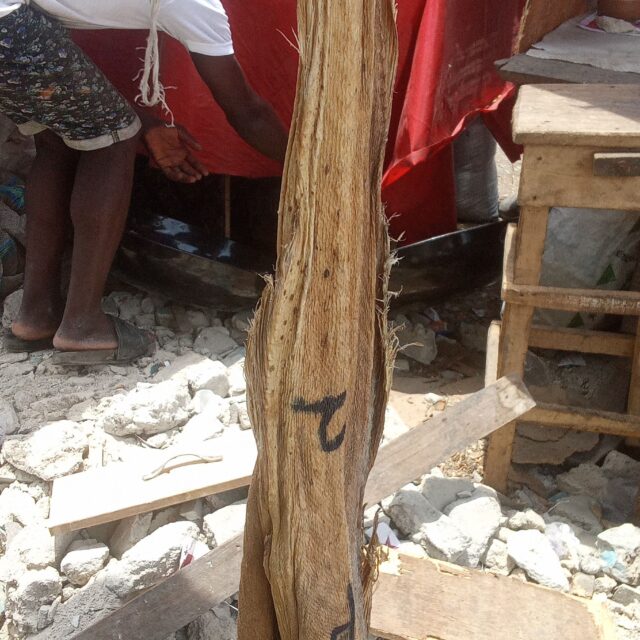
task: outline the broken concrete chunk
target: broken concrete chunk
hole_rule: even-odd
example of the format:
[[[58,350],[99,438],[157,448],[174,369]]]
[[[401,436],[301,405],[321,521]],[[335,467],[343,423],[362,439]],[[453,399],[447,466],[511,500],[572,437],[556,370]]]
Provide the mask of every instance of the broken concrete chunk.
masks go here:
[[[509,575],[515,566],[514,561],[510,558],[508,553],[507,544],[495,538],[491,543],[487,551],[484,563],[485,567],[491,571],[500,575]]]
[[[471,497],[459,500],[451,504],[445,509],[445,513],[458,528],[469,537],[471,543],[466,550],[466,565],[472,567],[476,567],[486,552],[492,539],[500,527],[502,520],[502,512],[494,491],[481,486],[472,493]]]
[[[238,347],[237,343],[231,338],[227,329],[223,327],[212,327],[202,329],[199,333],[193,345],[194,350],[198,353],[209,356],[214,356],[218,359],[228,354]]]
[[[105,566],[109,558],[109,547],[92,539],[87,540],[79,540],[72,543],[61,563],[61,570],[72,584],[78,586],[83,586],[87,584],[89,580]]]
[[[120,598],[126,598],[134,593],[152,586],[162,579],[169,576],[177,570],[182,549],[186,542],[197,538],[200,529],[192,522],[175,522],[161,527],[139,542],[122,556],[121,561],[113,560],[105,570],[104,581],[105,586]]]
[[[6,617],[12,622],[19,634],[31,634],[36,633],[46,625],[46,618],[44,622],[39,615],[42,606],[52,604],[61,593],[62,589],[62,582],[58,573],[54,568],[50,567],[45,569],[25,571],[17,580],[15,589],[10,590],[7,600]]]
[[[598,535],[597,546],[604,564],[604,573],[610,576],[618,581],[631,586],[638,586],[640,582],[640,529],[631,524],[625,524],[621,526],[606,530]]]
[[[400,345],[402,355],[425,365],[429,365],[436,359],[438,352],[435,332],[419,323],[414,325],[407,321],[398,328],[397,335]]]
[[[595,578],[596,577],[579,572],[572,576],[571,589],[571,593],[576,596],[591,599],[595,590]]]
[[[187,631],[187,640],[237,640],[237,625],[235,617],[232,613],[232,610],[225,602],[199,618],[188,626]]]
[[[169,380],[156,384],[138,383],[135,389],[127,393],[102,400],[96,410],[98,423],[106,432],[116,436],[151,435],[162,433],[181,426],[186,423],[190,416],[188,408],[191,398],[186,384],[176,380]]]
[[[544,532],[546,528],[546,524],[542,516],[531,509],[524,510],[526,511],[517,512],[509,518],[507,525],[508,528],[514,531],[534,529],[539,531]]]
[[[79,471],[82,467],[83,461],[88,449],[88,436],[86,430],[78,423],[67,421],[62,421],[49,424],[26,436],[19,436],[8,439],[4,446],[3,453],[6,461],[16,468],[46,481],[50,481]]]
[[[576,431],[567,431],[563,429],[555,429],[528,424],[523,424],[518,427],[517,437],[514,442],[513,462],[517,464],[561,464],[572,455],[579,452],[590,451],[598,444],[599,436],[595,433]]]
[[[567,592],[569,588],[569,583],[560,562],[548,538],[538,530],[526,530],[512,533],[507,542],[508,553],[514,562],[525,571],[530,578],[543,586],[557,589]]]
[[[555,516],[569,521],[579,526],[590,533],[597,534],[601,532],[603,528],[600,519],[600,508],[598,503],[588,496],[582,495],[577,495],[560,500],[556,504],[544,517],[551,521]]]
[[[213,549],[227,542],[243,532],[245,527],[246,513],[246,501],[240,502],[227,506],[204,517],[203,528],[209,547]]]
[[[446,507],[457,500],[461,492],[474,492],[474,483],[469,480],[461,478],[457,478],[437,477],[432,475],[427,475],[424,479],[421,486],[421,491],[423,495],[433,507],[440,511],[444,511]]]
[[[20,429],[20,423],[18,417],[12,404],[3,399],[0,399],[0,433],[7,437],[14,434]]]

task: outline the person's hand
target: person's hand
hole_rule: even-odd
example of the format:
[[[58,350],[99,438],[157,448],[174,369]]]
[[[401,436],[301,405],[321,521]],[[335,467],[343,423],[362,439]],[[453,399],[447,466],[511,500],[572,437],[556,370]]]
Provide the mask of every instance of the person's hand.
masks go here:
[[[185,183],[194,183],[210,173],[205,166],[193,155],[193,151],[201,151],[201,146],[189,133],[185,128],[179,125],[170,128],[164,124],[148,128],[143,136],[152,159],[168,178],[174,181]]]

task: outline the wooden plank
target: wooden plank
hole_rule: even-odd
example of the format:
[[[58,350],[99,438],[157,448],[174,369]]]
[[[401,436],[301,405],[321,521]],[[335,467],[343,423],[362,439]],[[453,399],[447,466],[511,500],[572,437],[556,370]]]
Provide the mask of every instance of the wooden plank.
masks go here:
[[[541,40],[549,33],[568,20],[587,12],[589,8],[588,0],[527,0],[519,34],[517,39],[516,50],[520,54]]]
[[[541,403],[526,416],[525,421],[543,426],[568,428],[580,431],[587,431],[602,434],[636,438],[640,437],[640,416],[586,409],[582,408]]]
[[[596,147],[633,148],[640,147],[640,86],[632,84],[607,86],[599,85],[572,85],[550,84],[546,85],[530,85],[522,87],[514,113],[513,125],[515,142],[521,144],[568,145],[591,145]]]
[[[535,325],[532,329],[529,342],[530,346],[536,348],[596,354],[609,355],[617,357],[633,357],[635,342],[635,336],[623,334],[608,332]]]
[[[505,247],[505,274],[513,273],[518,282],[529,283],[538,283],[541,275],[542,263],[548,224],[549,209],[544,207],[522,207],[519,224],[508,229]],[[498,357],[498,376],[511,375],[523,377],[529,337],[534,308],[507,304],[503,316],[499,340]],[[516,427],[515,420],[490,436],[485,456],[485,482],[500,491],[506,493]]]
[[[556,60],[537,58],[524,54],[520,54],[508,59],[498,60],[495,65],[501,77],[505,80],[518,85],[531,84],[553,84],[557,83],[570,84],[640,84],[640,74],[607,70],[585,65]]]
[[[372,635],[391,640],[435,639],[440,640],[538,640],[542,639],[583,640],[614,640],[616,636],[611,616],[603,605],[511,578],[467,569],[441,562],[400,556],[396,566],[383,565],[374,597],[371,630]]]
[[[239,535],[186,567],[151,589],[134,598],[119,610],[103,618],[91,626],[69,637],[75,640],[165,640],[171,634],[183,627],[233,595],[238,591],[242,558],[243,536]]]
[[[223,461],[178,468],[149,481],[143,480],[143,476],[159,466],[151,465],[148,469],[126,463],[110,465],[106,467],[65,477],[54,481],[51,502],[51,509],[48,526],[53,534],[59,534],[113,521],[244,486],[249,484],[256,458],[256,447],[252,432],[245,432],[233,438],[222,438],[218,441],[212,441],[207,450],[207,454],[223,453]],[[171,453],[159,451],[157,459],[163,461],[171,457]]]
[[[375,504],[401,487],[411,482],[453,454],[493,432],[502,426],[527,413],[535,404],[521,383],[514,377],[500,379],[496,384],[473,395],[401,436],[381,449],[368,482],[365,493],[365,504],[370,505]]]
[[[424,474],[453,452],[462,450],[487,433],[487,422],[494,429],[529,412],[536,404],[519,380],[506,378],[479,392],[442,414],[417,427],[381,449],[370,476],[365,495],[365,503],[372,504],[393,493],[410,481]],[[128,603],[120,610],[105,617],[72,636],[73,640],[162,640],[238,591],[242,550],[242,535],[218,548]],[[496,417],[491,412],[491,405],[496,402],[495,409]],[[402,446],[392,445],[400,441]]]
[[[615,153],[596,153],[594,157],[594,175],[600,177],[640,177],[640,153],[624,152],[619,152]]]
[[[560,206],[594,208],[609,210],[615,209],[636,211],[638,207],[637,194],[640,190],[640,177],[604,177],[594,176],[594,155],[611,149],[607,147],[547,145],[529,145],[525,147],[519,197],[519,205],[546,206]],[[604,139],[600,144],[607,145]]]

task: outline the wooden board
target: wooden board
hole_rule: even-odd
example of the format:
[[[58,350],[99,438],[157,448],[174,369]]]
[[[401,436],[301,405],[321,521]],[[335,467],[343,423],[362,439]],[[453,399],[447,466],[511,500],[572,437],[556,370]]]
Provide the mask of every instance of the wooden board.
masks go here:
[[[515,51],[521,53],[527,50],[534,44],[540,41],[549,33],[568,20],[587,12],[589,8],[588,0],[527,0]]]
[[[604,605],[566,595],[560,592],[501,576],[465,569],[445,563],[400,556],[398,573],[386,573],[396,567],[383,566],[374,597],[371,630],[372,635],[391,640],[558,640],[614,640],[615,634],[612,620]]]
[[[54,481],[48,527],[54,535],[114,521],[240,487],[248,486],[256,459],[256,447],[252,432],[245,432],[233,438],[223,438],[208,445],[206,454],[220,452],[224,458],[221,462],[201,464],[179,468],[148,481],[143,480],[143,476],[158,466],[142,469],[135,465],[123,463],[65,477]],[[172,454],[159,452],[158,459],[168,459]]]
[[[514,112],[513,128],[515,141],[520,144],[565,145],[583,145],[606,146],[615,148],[640,147],[640,86],[631,84],[606,86],[600,85],[570,85],[550,84],[546,85],[530,85],[522,87]]]
[[[619,357],[633,357],[636,340],[635,336],[609,332],[536,325],[532,327],[529,343],[530,347],[536,348],[567,351],[574,351],[582,353],[609,355]]]
[[[492,433],[515,418],[523,416],[536,405],[516,378],[503,378],[494,385],[474,394],[453,407],[404,434],[381,449],[365,491],[365,503],[369,505],[375,504],[406,484],[410,483],[431,468],[467,446]]]
[[[239,536],[194,562],[190,567],[177,573],[129,602],[120,610],[107,616],[72,636],[73,640],[161,640],[238,592],[243,537]],[[442,461],[442,455],[447,456],[455,441],[456,450],[462,450],[476,441],[488,420],[495,429],[527,413],[536,405],[520,381],[501,379],[493,386],[476,393],[464,402],[465,411],[456,413],[457,419],[468,429],[454,429],[451,420],[433,419],[414,429],[395,441],[402,441],[402,449],[388,445],[381,449],[369,479],[365,501],[372,503],[395,492],[410,480],[419,477]],[[501,419],[493,419],[489,413],[490,399],[497,400],[496,413],[500,413]],[[448,441],[448,445],[434,445],[431,450],[423,444]],[[404,467],[400,473],[390,471],[393,465]],[[445,411],[450,415],[460,404]],[[420,449],[421,455],[411,455],[416,448]],[[424,425],[432,425],[432,429],[423,429]],[[509,405],[512,410],[504,410]]]
[[[525,145],[521,182],[518,199],[521,206],[559,206],[638,211],[637,194],[640,190],[640,176],[618,177],[606,177],[594,175],[594,158],[607,147],[588,146],[538,145]],[[603,138],[598,144],[607,145],[607,138]]]
[[[553,84],[557,83],[572,84],[640,84],[640,74],[600,69],[592,66],[556,60],[536,58],[525,54],[521,54],[508,59],[498,60],[495,64],[501,77],[505,80],[518,85],[531,84]]]
[[[567,407],[560,405],[540,404],[527,415],[526,421],[544,426],[555,427],[560,427],[603,434],[636,438],[640,437],[640,416],[585,409],[576,407]]]

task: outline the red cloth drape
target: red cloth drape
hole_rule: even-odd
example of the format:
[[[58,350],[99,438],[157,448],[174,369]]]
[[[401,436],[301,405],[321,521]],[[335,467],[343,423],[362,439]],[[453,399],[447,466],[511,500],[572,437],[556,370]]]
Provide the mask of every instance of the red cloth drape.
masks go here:
[[[452,159],[448,144],[462,128],[467,117],[478,112],[494,113],[486,120],[505,142],[511,110],[500,106],[505,97],[509,97],[513,89],[500,80],[492,67],[495,60],[509,56],[524,0],[398,0],[400,57],[383,190],[393,234],[412,242],[455,229],[455,201]],[[237,57],[253,87],[272,104],[284,122],[290,123],[294,98],[298,59],[295,47],[295,0],[223,0],[232,26]],[[233,131],[197,75],[186,51],[177,42],[165,37],[162,64],[163,81],[168,89],[168,101],[177,121],[186,126],[206,148],[202,158],[212,172],[251,177],[278,175],[279,168],[245,144]],[[125,95],[132,100],[137,92],[133,80],[141,66],[140,57],[146,34],[139,32],[77,31],[74,37]]]

